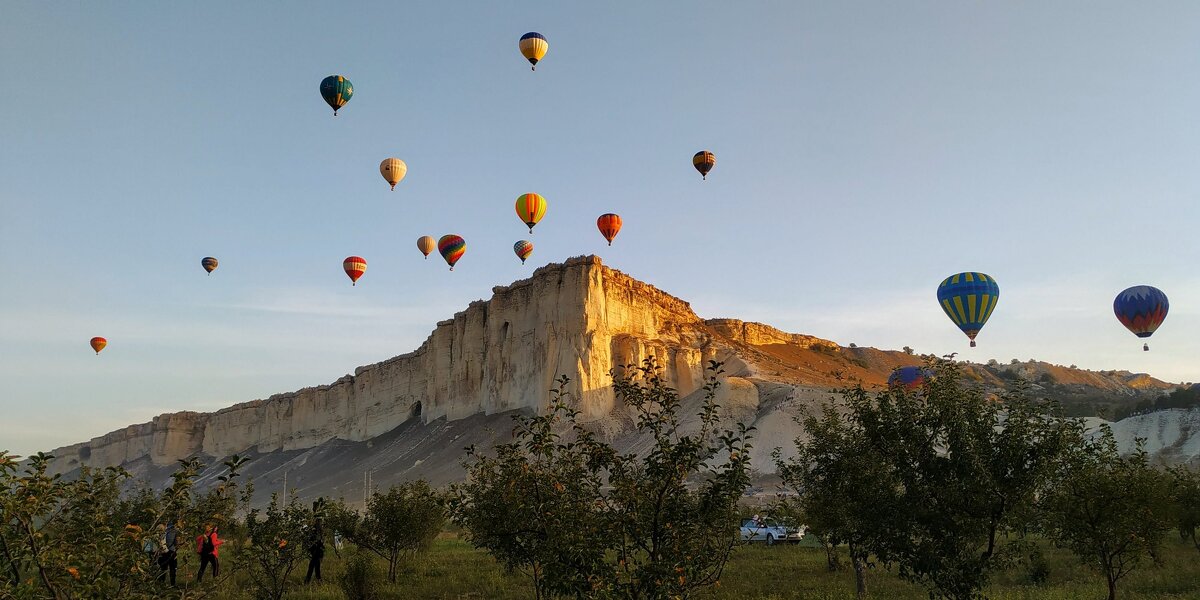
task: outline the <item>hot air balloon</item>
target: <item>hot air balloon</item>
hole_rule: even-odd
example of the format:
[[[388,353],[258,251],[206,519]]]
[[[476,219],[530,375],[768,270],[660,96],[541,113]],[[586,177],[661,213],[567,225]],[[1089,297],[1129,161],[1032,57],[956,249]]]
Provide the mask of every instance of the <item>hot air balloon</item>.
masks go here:
[[[716,160],[715,156],[712,152],[705,150],[696,153],[693,157],[693,164],[697,171],[702,175],[702,179],[706,179],[707,174],[715,165]]]
[[[437,243],[433,237],[426,235],[417,239],[417,246],[426,259],[430,253],[436,249]]]
[[[407,170],[406,162],[393,157],[384,159],[380,165],[380,172],[384,179],[390,184],[393,191],[396,185],[405,177]]]
[[[107,344],[107,340],[103,337],[93,337],[90,341],[90,345],[97,355],[105,348]]]
[[[939,286],[937,292],[938,301],[947,315],[967,336],[971,341],[969,346],[976,347],[975,338],[992,313],[998,300],[999,289],[995,280],[986,274],[975,272],[964,272],[946,278]]]
[[[465,240],[461,237],[455,234],[448,234],[441,237],[438,242],[438,250],[446,261],[452,272],[455,265],[465,252],[466,248]]]
[[[543,217],[547,209],[547,203],[545,198],[535,193],[527,193],[519,196],[516,201],[515,206],[516,213],[529,228],[529,232],[532,233],[534,227]]]
[[[607,213],[600,216],[597,220],[597,227],[608,242],[608,245],[611,246],[612,241],[621,229],[622,221],[619,215],[612,213]]]
[[[322,80],[320,87],[320,92],[324,100],[330,105],[334,112],[334,116],[337,116],[337,111],[347,103],[353,94],[353,87],[350,81],[341,75],[330,75]]]
[[[356,285],[357,280],[365,273],[367,266],[365,259],[357,256],[348,256],[343,263],[343,268],[347,275],[352,281],[352,285]]]
[[[213,257],[204,257],[201,262],[202,267],[205,269],[208,274],[217,269],[218,265],[218,260]]]
[[[535,32],[529,32],[522,36],[519,41],[519,48],[522,54],[533,66],[530,70],[536,70],[536,65],[544,56],[548,49],[548,43],[545,37],[539,33]]]
[[[1149,338],[1166,318],[1169,308],[1169,303],[1166,295],[1160,290],[1151,286],[1141,285],[1128,288],[1117,295],[1114,301],[1114,312],[1122,324],[1140,338]],[[1143,351],[1149,351],[1147,342],[1143,347]]]
[[[901,387],[907,390],[912,390],[921,387],[925,382],[933,377],[933,373],[931,370],[917,366],[907,366],[895,369],[889,377],[887,383],[889,387]]]
[[[533,252],[533,246],[532,242],[525,240],[520,240],[514,244],[513,248],[515,253],[520,259],[523,265],[526,260]]]

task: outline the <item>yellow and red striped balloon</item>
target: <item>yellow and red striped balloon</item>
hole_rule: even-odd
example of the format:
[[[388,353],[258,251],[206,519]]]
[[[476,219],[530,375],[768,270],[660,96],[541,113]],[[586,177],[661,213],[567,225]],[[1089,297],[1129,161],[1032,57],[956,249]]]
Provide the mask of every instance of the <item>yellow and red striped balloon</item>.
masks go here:
[[[619,215],[612,213],[607,213],[600,216],[597,220],[597,227],[608,242],[608,245],[611,246],[613,240],[620,230],[622,225],[622,221]]]
[[[515,253],[520,259],[523,265],[527,258],[532,254],[534,246],[529,240],[520,240],[514,244],[513,248]]]
[[[97,355],[105,348],[107,344],[107,340],[103,337],[93,337],[90,341],[90,345]]]
[[[427,258],[430,253],[436,249],[437,243],[435,239],[431,236],[426,235],[417,239],[417,246],[420,252]]]
[[[405,176],[407,171],[406,163],[400,159],[392,157],[383,160],[380,165],[380,172],[384,179],[391,185],[391,189],[394,191],[396,184],[400,182]]]
[[[448,234],[441,237],[438,242],[438,247],[439,251],[450,267],[450,270],[453,271],[455,264],[465,254],[466,246],[465,241],[461,236],[454,234]]]
[[[343,263],[343,267],[346,274],[352,281],[352,285],[356,285],[357,280],[364,274],[367,268],[367,263],[364,258],[357,256],[350,256],[345,259]]]
[[[515,204],[515,209],[518,216],[529,228],[531,234],[534,226],[543,218],[547,209],[547,203],[544,197],[536,193],[526,193],[518,197]]]

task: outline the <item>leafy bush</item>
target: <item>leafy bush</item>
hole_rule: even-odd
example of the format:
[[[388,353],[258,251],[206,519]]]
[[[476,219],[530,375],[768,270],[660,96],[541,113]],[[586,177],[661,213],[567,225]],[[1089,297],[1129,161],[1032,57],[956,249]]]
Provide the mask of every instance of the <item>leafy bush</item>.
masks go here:
[[[238,503],[237,471],[246,460],[234,457],[224,465],[230,469],[220,477],[221,485],[205,494],[194,493],[193,481],[204,466],[196,460],[181,461],[170,486],[160,492],[136,485],[123,497],[122,490],[130,486],[130,474],[121,468],[84,469],[72,480],[48,473],[53,455],[38,452],[23,465],[5,451],[0,451],[0,532],[0,598],[126,598],[138,600],[162,597],[158,556],[165,550],[158,527],[170,521],[176,524],[180,550],[186,548],[186,537],[204,522],[228,523]],[[248,500],[251,489],[248,485],[241,502]],[[186,595],[188,583],[181,585]]]
[[[368,501],[365,515],[361,516],[347,508],[340,502],[332,504],[327,511],[333,530],[342,532],[352,543],[385,559],[389,563],[388,580],[395,583],[400,560],[427,548],[444,526],[447,517],[444,498],[432,489],[425,480],[414,480],[392,487],[385,493],[376,492]]]
[[[286,504],[281,504],[277,495],[273,495],[270,503],[264,512],[254,508],[246,516],[246,527],[250,541],[239,549],[239,556],[244,562],[256,598],[267,600],[280,600],[286,593],[289,587],[289,576],[299,562],[308,555],[304,542],[306,528],[312,520],[312,514],[294,497]]]
[[[345,569],[339,578],[339,585],[347,600],[375,600],[380,597],[383,588],[382,577],[374,557],[367,551],[360,549],[349,553],[345,562]]]

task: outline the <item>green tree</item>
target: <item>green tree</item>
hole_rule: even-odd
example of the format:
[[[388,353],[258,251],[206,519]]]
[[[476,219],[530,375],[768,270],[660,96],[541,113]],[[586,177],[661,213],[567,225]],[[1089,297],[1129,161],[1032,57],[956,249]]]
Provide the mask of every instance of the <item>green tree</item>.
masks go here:
[[[1171,527],[1170,483],[1166,474],[1152,467],[1140,442],[1132,455],[1120,456],[1110,428],[1104,427],[1099,435],[1085,443],[1068,463],[1064,476],[1047,491],[1041,502],[1043,530],[1060,547],[1068,549],[1105,576],[1109,600],[1115,600],[1119,581],[1148,559],[1157,560],[1158,552],[1167,531]]]
[[[935,376],[919,390],[894,388],[872,395],[859,386],[842,392],[839,404],[827,406],[822,415],[805,420],[812,437],[797,439],[798,459],[780,466],[789,483],[804,496],[805,508],[817,529],[851,545],[860,562],[869,554],[896,566],[901,577],[928,587],[931,596],[964,599],[977,596],[995,570],[1006,566],[1023,548],[1021,535],[1032,521],[1036,496],[1051,484],[1063,458],[1081,443],[1084,430],[1079,422],[1055,417],[1050,406],[1030,399],[1023,385],[993,401],[964,383],[961,367],[952,360],[931,360]],[[865,591],[860,576],[859,593]]]
[[[1178,531],[1181,538],[1191,543],[1196,549],[1200,551],[1200,472],[1181,465],[1171,469],[1171,492],[1174,505],[1173,511],[1177,524]]]
[[[386,493],[376,492],[368,501],[365,515],[361,516],[349,510],[340,502],[331,504],[327,511],[330,526],[336,531],[342,532],[352,543],[381,557],[388,562],[388,580],[394,583],[402,560],[428,548],[446,523],[447,515],[444,497],[431,488],[426,480],[420,479],[391,487]]]
[[[253,509],[247,514],[245,524],[248,542],[239,548],[238,555],[247,572],[256,598],[267,600],[281,600],[290,586],[289,578],[296,565],[308,555],[304,541],[307,526],[312,522],[313,514],[294,497],[283,505],[277,495],[273,493],[271,501],[265,510]]]
[[[645,456],[623,455],[610,466],[611,494],[603,498],[610,529],[618,534],[616,591],[619,596],[636,599],[685,598],[718,582],[738,537],[737,501],[749,484],[750,428],[739,422],[731,428],[722,426],[716,396],[722,364],[712,361],[696,426],[685,423],[679,393],[667,386],[657,365],[651,358],[638,369],[626,369],[628,375],[614,377],[616,397],[636,412],[636,428],[654,442]]]
[[[514,417],[513,441],[494,447],[495,456],[484,455],[472,447],[467,449],[467,482],[454,486],[451,506],[453,519],[465,528],[473,545],[485,549],[510,571],[520,571],[532,580],[535,598],[569,595],[580,596],[605,585],[606,551],[614,545],[614,532],[607,528],[602,516],[604,476],[616,458],[613,449],[597,441],[594,435],[579,424],[577,411],[568,405],[567,378],[563,377],[552,392],[549,410],[539,415]]]
[[[887,457],[880,456],[868,440],[860,424],[848,418],[831,405],[826,405],[820,417],[810,416],[802,421],[806,435],[795,440],[798,456],[785,462],[776,450],[777,472],[785,484],[800,493],[796,503],[810,530],[820,541],[826,552],[828,569],[832,571],[841,568],[836,548],[843,544],[847,545],[855,575],[856,593],[859,598],[867,596],[866,566],[877,536],[890,525],[884,521],[900,510],[899,484],[893,476]]]
[[[485,549],[509,568],[522,570],[533,578],[537,598],[561,596],[643,599],[687,598],[718,581],[737,538],[737,501],[749,482],[749,430],[744,426],[722,427],[716,396],[720,363],[713,363],[696,419],[685,421],[678,393],[666,384],[652,358],[613,377],[616,397],[635,414],[636,428],[647,437],[647,448],[640,453],[620,454],[584,426],[565,392],[568,381],[562,378],[547,411],[540,415],[518,417],[513,442],[496,447],[495,457],[468,450],[468,481],[455,488],[454,519],[467,528],[473,544]]]

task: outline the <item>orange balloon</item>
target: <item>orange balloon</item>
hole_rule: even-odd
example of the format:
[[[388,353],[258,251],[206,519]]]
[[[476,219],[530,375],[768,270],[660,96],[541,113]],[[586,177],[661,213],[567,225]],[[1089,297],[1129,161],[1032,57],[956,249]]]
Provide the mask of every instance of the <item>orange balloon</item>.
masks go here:
[[[612,213],[607,213],[597,218],[597,227],[608,242],[608,245],[611,246],[612,241],[621,229],[622,221],[619,215]]]
[[[107,344],[107,340],[103,337],[93,337],[90,341],[91,346],[97,355],[105,348]]]

